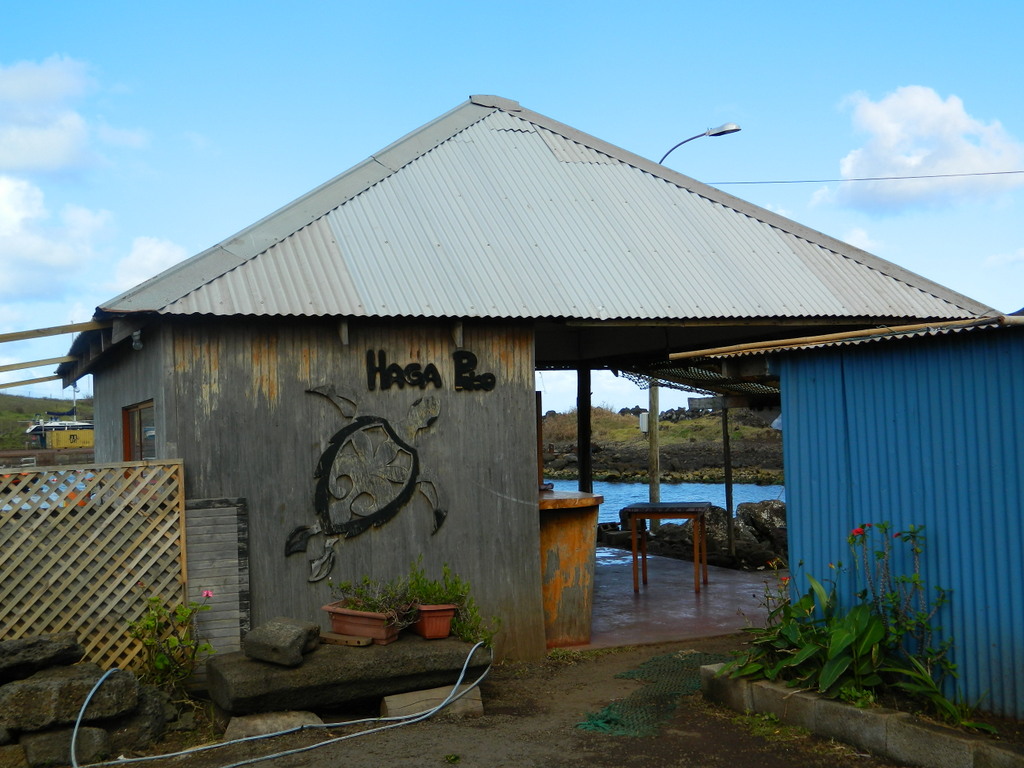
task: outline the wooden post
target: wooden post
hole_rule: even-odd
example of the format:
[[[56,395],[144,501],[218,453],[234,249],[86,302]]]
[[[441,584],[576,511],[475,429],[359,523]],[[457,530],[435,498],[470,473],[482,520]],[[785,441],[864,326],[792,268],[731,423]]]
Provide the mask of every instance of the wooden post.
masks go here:
[[[536,420],[537,446],[538,484],[539,489],[544,483],[544,462],[543,439],[542,393],[538,390],[535,394],[536,398],[536,412],[535,416]]]
[[[591,447],[592,441],[591,412],[591,372],[589,368],[579,368],[577,372],[577,435],[578,471],[579,475],[578,486],[580,492],[589,493],[593,492],[593,476]]]
[[[649,439],[649,502],[654,503],[660,502],[660,454],[659,421],[660,410],[659,399],[659,386],[652,382],[649,389],[648,435]],[[661,519],[652,519],[650,523],[652,530],[660,527]]]
[[[722,423],[724,467],[725,494],[727,517],[727,542],[729,554],[735,556],[733,509],[733,495],[731,454],[729,428],[728,407],[722,407]]]
[[[649,501],[653,503],[660,502],[660,444],[658,430],[660,408],[659,403],[659,387],[652,383],[649,390],[649,408],[648,425],[649,447]]]

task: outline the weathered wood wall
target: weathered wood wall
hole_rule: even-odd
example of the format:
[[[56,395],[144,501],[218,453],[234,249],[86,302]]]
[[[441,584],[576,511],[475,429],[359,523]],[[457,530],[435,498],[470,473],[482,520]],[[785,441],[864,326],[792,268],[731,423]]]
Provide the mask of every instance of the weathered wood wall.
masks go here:
[[[244,499],[195,499],[186,503],[186,556],[188,587],[187,600],[207,604],[210,609],[197,614],[196,623],[199,636],[212,645],[217,654],[240,650],[242,637],[250,628],[250,597],[248,573],[248,510]],[[203,663],[192,681],[198,687],[205,686],[205,665]],[[212,593],[212,597],[204,597],[204,593]]]
[[[360,320],[348,322],[297,319],[176,322],[157,333],[143,331],[144,350],[125,353],[116,367],[95,378],[98,418],[111,425],[124,405],[154,397],[158,430],[158,456],[167,452],[184,459],[187,498],[245,497],[249,506],[251,608],[253,625],[282,614],[321,620],[320,606],[331,599],[326,580],[310,583],[310,558],[322,551],[323,536],[311,537],[308,551],[285,557],[285,541],[295,527],[314,525],[314,469],[332,437],[351,422],[325,397],[306,392],[313,387],[331,386],[354,402],[357,415],[383,416],[398,430],[418,397],[436,397],[440,408],[436,422],[411,441],[419,452],[422,477],[433,480],[448,514],[444,525],[432,536],[433,514],[424,497],[416,496],[385,525],[337,542],[331,578],[336,581],[402,575],[420,555],[429,574],[439,574],[443,563],[470,581],[483,612],[501,617],[500,655],[534,658],[545,647],[541,599],[534,421],[533,342],[529,325],[509,323]],[[369,388],[366,353],[384,353],[388,364],[435,366],[441,385],[383,387],[380,378]],[[477,355],[476,373],[494,375],[493,389],[455,389],[453,354],[462,348]],[[109,450],[109,438],[101,434],[99,442]]]

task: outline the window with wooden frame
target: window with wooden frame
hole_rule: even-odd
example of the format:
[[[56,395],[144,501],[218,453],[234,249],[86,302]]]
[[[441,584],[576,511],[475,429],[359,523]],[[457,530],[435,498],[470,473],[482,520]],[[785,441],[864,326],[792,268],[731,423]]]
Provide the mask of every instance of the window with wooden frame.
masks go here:
[[[123,450],[124,461],[138,461],[156,459],[156,437],[154,404],[151,400],[123,408],[122,412],[123,428],[122,432]]]

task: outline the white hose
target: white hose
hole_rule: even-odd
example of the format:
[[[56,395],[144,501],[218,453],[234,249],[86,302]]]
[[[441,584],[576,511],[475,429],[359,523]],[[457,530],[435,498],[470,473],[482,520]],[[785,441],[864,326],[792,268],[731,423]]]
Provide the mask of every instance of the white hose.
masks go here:
[[[342,741],[418,722],[427,719],[464,696],[481,683],[489,673],[493,664],[493,652],[486,668],[480,676],[463,691],[458,691],[473,655],[484,643],[478,642],[470,650],[450,693],[441,703],[425,711],[402,716],[373,718],[326,724],[304,724],[276,732],[245,737],[225,742],[196,747],[172,753],[134,758],[124,758],[111,761],[89,764],[88,768],[95,768],[183,756],[236,744],[271,738],[307,730],[346,727],[367,723],[389,723],[382,726],[338,737],[311,745],[233,763],[221,768],[237,768],[270,759],[287,756],[315,749]],[[75,758],[75,742],[80,722],[91,697],[108,675],[117,670],[111,668],[96,683],[86,699],[80,712],[72,735],[71,748],[71,759],[73,768],[79,768]]]
[[[79,728],[85,712],[93,696],[103,682],[114,672],[119,670],[116,668],[111,668],[105,672],[96,682],[85,699],[77,717],[72,734],[70,746],[70,751],[71,765],[75,768],[79,768],[76,757],[76,741]]]

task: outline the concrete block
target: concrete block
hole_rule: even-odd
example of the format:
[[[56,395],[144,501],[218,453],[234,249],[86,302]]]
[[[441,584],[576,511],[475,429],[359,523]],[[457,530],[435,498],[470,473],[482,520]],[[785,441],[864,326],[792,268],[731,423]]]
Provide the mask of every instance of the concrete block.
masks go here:
[[[832,738],[847,744],[859,747],[876,755],[885,755],[887,746],[887,720],[894,716],[894,711],[883,708],[858,708],[849,704],[829,699],[819,698],[815,706],[815,732],[826,738]]]
[[[741,678],[734,679],[719,674],[724,664],[703,665],[700,669],[702,692],[704,697],[710,701],[723,705],[739,712],[752,711],[751,684],[749,680]]]
[[[442,687],[387,696],[382,700],[381,717],[400,717],[419,714],[436,707],[452,693],[452,686]],[[479,717],[484,714],[483,709],[482,695],[479,687],[472,688],[468,685],[461,685],[458,692],[466,694],[446,707],[437,714],[449,717]]]
[[[624,531],[606,531],[603,535],[602,542],[608,546],[619,548],[631,551],[631,534],[629,530]]]
[[[1024,749],[987,739],[982,739],[976,744],[974,752],[974,768],[1024,768]]]
[[[919,719],[910,715],[903,714],[889,718],[888,727],[887,757],[906,764],[926,768],[941,766],[945,768],[973,768],[975,739],[967,734]]]
[[[287,731],[295,729],[308,725],[323,725],[323,720],[314,713],[301,711],[284,711],[234,717],[229,721],[222,740],[226,741]]]
[[[771,714],[787,725],[803,728],[809,731],[814,731],[819,697],[814,694],[767,681],[751,682],[750,688],[752,705],[752,711]]]

